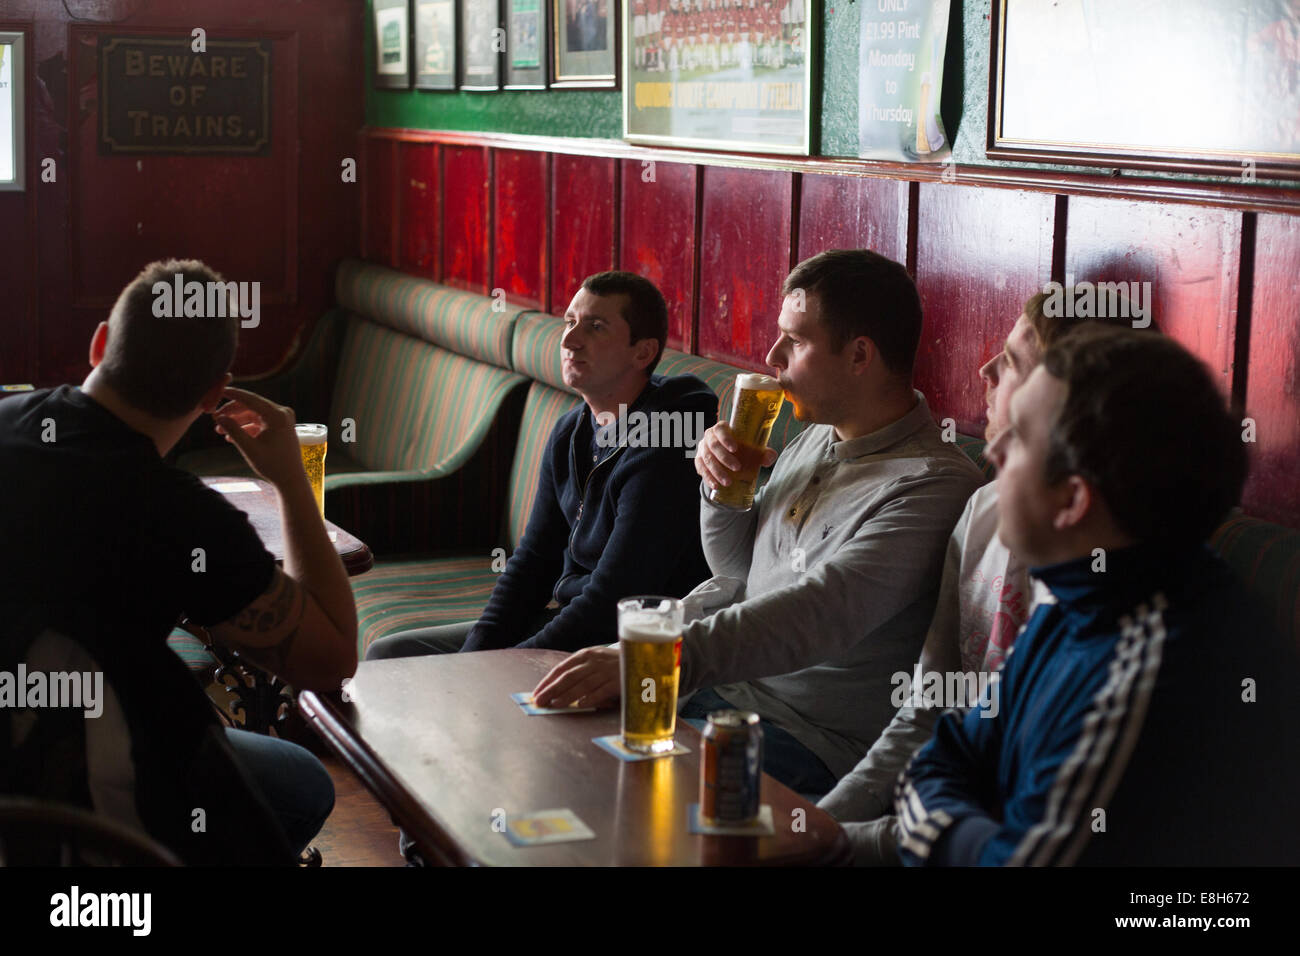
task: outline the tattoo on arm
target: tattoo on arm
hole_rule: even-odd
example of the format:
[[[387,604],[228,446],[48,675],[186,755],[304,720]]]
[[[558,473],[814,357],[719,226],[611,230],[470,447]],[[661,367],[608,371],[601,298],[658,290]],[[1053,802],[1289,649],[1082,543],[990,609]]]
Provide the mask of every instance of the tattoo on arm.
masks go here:
[[[239,613],[234,623],[240,630],[257,634],[265,634],[279,630],[289,621],[295,622],[279,642],[271,646],[257,647],[239,643],[237,648],[240,654],[254,663],[280,675],[300,629],[299,623],[304,612],[305,600],[301,587],[287,575],[279,574],[277,588],[267,598],[257,600]]]
[[[302,594],[301,590],[293,579],[281,573],[278,577],[278,587],[265,602],[259,599],[240,612],[235,621],[237,627],[243,630],[261,634],[276,630],[294,613],[301,615]]]

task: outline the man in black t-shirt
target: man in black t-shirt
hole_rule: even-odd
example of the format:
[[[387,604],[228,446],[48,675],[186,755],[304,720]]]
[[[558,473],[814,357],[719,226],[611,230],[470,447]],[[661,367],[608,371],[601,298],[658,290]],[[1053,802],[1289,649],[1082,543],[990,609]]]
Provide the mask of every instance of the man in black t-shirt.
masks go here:
[[[0,401],[0,672],[26,660],[43,637],[62,635],[87,654],[115,695],[130,731],[134,801],[112,813],[93,787],[72,787],[96,810],[143,827],[187,861],[234,862],[202,834],[238,830],[222,800],[230,776],[203,762],[212,749],[213,715],[203,695],[164,641],[181,615],[208,628],[212,636],[300,689],[333,691],[356,669],[356,617],[347,575],[329,539],[301,463],[292,410],[229,385],[238,327],[232,308],[213,309],[214,296],[231,295],[218,276],[199,261],[151,263],[123,292],[90,341],[91,372],[79,389],[67,385]],[[322,765],[304,749],[285,741],[230,729],[225,736],[238,766],[276,815],[293,850],[308,844],[333,806],[333,787]],[[167,465],[162,458],[202,414],[213,414],[217,429],[278,492],[287,552],[281,570],[242,513],[192,475]],[[198,282],[206,294],[188,316],[170,293]],[[47,780],[53,757],[13,747],[23,759]],[[94,764],[94,732],[87,712],[84,759]],[[0,707],[0,716],[18,741],[22,722]],[[12,770],[3,782],[22,793],[31,780],[15,780]]]

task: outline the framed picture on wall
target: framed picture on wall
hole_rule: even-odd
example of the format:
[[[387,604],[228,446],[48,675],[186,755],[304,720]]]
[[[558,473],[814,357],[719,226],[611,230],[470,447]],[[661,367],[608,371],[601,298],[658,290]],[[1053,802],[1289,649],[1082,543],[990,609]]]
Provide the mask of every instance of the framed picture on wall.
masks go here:
[[[820,42],[812,0],[762,0],[754,5],[697,6],[622,0],[633,8],[630,26],[625,7],[622,45],[624,138],[637,143],[754,152],[808,155],[812,142],[814,56]]]
[[[552,30],[554,65],[553,87],[617,87],[618,44],[620,36],[618,25],[620,0],[553,0]]]
[[[545,89],[547,84],[548,44],[547,13],[549,0],[504,0],[505,6],[506,49],[505,56],[505,89]]]
[[[414,0],[414,34],[413,65],[416,89],[454,90],[457,82],[456,59],[456,0]]]
[[[1293,180],[1300,166],[1300,50],[1295,29],[1297,7],[1294,0],[1256,0],[1248,4],[1223,4],[1215,0],[1184,0],[1177,4],[1135,4],[1128,0],[1094,0],[1047,4],[1026,0],[994,0],[986,155],[997,159],[1231,175],[1246,183],[1271,172]],[[1176,16],[1178,43],[1152,43],[1152,37],[1168,34]]]
[[[384,88],[408,89],[411,83],[410,52],[411,43],[408,0],[373,0],[373,17],[375,46],[374,86]]]
[[[24,122],[26,106],[25,87],[24,34],[17,32],[0,32],[0,190],[25,191],[24,159],[25,155],[24,136]]]
[[[496,91],[501,87],[501,59],[505,44],[505,35],[500,22],[500,0],[460,0],[460,89],[475,91]]]

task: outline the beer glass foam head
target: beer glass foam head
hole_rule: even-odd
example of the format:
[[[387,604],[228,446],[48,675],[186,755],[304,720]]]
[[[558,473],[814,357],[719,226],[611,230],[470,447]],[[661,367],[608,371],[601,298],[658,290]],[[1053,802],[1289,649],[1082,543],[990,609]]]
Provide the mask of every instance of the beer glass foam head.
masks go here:
[[[619,639],[647,643],[667,643],[681,638],[681,626],[672,627],[672,621],[663,619],[629,620],[620,620],[619,631]]]
[[[300,424],[295,426],[300,445],[313,445],[326,443],[327,438],[327,426],[320,424]]]
[[[749,392],[769,392],[773,389],[781,389],[781,382],[769,375],[761,375],[757,372],[744,372],[736,376],[736,388],[749,390]]]
[[[620,638],[629,637],[634,640],[652,642],[674,640],[680,637],[683,618],[683,606],[678,599],[655,597],[633,597],[621,599],[617,604],[618,620],[618,631]]]
[[[778,390],[782,388],[779,382],[776,378],[761,373],[742,373],[737,376],[736,390],[765,391]]]

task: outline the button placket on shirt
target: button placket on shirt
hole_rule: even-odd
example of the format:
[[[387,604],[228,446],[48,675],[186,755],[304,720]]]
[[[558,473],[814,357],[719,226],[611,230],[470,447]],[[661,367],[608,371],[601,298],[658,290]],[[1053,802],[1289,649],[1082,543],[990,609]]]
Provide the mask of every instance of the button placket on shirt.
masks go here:
[[[808,483],[785,516],[793,522],[794,538],[796,542],[820,496],[823,484],[829,479],[829,472],[835,467],[836,461],[832,452],[828,450],[826,457],[817,466]]]

